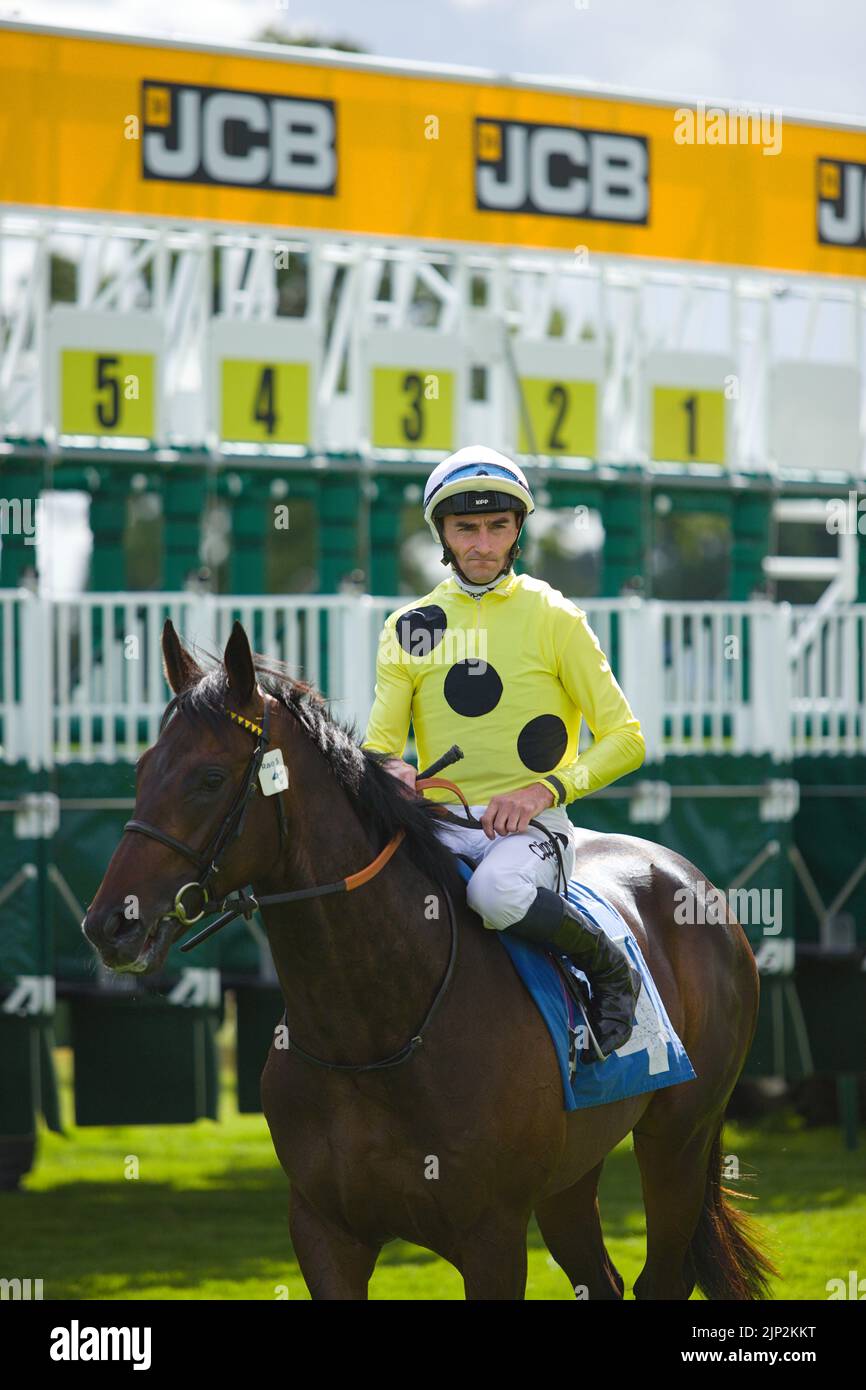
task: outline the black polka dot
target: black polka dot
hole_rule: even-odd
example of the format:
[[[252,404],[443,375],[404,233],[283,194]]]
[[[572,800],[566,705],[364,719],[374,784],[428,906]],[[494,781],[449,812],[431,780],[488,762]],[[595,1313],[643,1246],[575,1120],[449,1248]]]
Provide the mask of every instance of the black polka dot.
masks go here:
[[[477,717],[488,713],[494,709],[500,700],[503,688],[502,681],[494,667],[479,659],[470,659],[457,662],[447,673],[444,684],[444,695],[449,706],[457,713],[466,717]]]
[[[549,772],[559,764],[566,750],[568,742],[568,732],[563,720],[557,716],[548,714],[539,716],[529,721],[520,732],[517,742],[518,755],[525,766],[534,771],[541,772]]]
[[[442,639],[447,627],[447,618],[443,609],[437,605],[429,605],[425,607],[409,610],[396,621],[396,632],[402,648],[410,655],[419,659],[429,655]]]

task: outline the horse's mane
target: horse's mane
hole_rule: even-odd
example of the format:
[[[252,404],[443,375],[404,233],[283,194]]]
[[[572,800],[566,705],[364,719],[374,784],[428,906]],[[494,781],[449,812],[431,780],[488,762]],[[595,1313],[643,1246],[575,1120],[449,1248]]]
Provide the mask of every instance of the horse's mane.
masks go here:
[[[388,755],[361,748],[356,724],[339,720],[332,713],[324,696],[311,684],[292,676],[283,663],[254,654],[253,659],[259,686],[283,705],[297,720],[305,734],[322,753],[334,778],[345,792],[377,851],[382,849],[400,828],[406,832],[402,847],[416,868],[433,882],[459,891],[463,884],[452,852],[439,839],[435,827],[439,820],[434,804],[420,796],[414,798],[406,793],[403,785],[381,766]],[[196,682],[173,697],[164,713],[159,732],[175,714],[202,723],[217,733],[225,726],[225,709],[232,706],[227,675],[221,661]]]

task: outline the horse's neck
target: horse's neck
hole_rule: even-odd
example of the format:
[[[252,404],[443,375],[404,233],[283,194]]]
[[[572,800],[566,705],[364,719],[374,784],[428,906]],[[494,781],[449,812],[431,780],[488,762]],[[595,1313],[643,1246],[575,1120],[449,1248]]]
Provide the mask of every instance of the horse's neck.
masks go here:
[[[399,851],[370,881],[357,889],[266,909],[264,916],[275,965],[287,1008],[290,1035],[306,1050],[328,1059],[364,1062],[387,1056],[408,1041],[426,1014],[444,971],[450,940],[445,896],[419,874]],[[372,847],[346,793],[338,786],[317,750],[308,745],[303,758],[307,768],[295,770],[298,760],[293,753],[292,783],[309,789],[299,807],[296,798],[289,828],[289,849],[283,873],[266,886],[269,893],[335,882],[366,867],[384,846]]]

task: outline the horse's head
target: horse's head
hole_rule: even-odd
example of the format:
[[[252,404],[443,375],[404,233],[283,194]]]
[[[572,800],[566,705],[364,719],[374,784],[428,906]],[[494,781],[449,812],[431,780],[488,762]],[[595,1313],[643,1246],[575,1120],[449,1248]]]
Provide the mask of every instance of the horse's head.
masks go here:
[[[222,664],[205,674],[184,648],[169,620],[163,629],[162,646],[165,674],[174,696],[165,713],[158,740],[138,761],[134,817],[123,835],[81,926],[86,939],[96,948],[104,965],[117,971],[152,973],[162,967],[169,949],[204,905],[204,893],[196,884],[205,877],[211,902],[267,874],[279,855],[283,796],[263,797],[255,764],[265,699],[271,716],[277,703],[259,689],[249,641],[241,625],[236,623],[226,646]],[[178,906],[178,890],[189,884]],[[208,872],[215,857],[218,870]]]

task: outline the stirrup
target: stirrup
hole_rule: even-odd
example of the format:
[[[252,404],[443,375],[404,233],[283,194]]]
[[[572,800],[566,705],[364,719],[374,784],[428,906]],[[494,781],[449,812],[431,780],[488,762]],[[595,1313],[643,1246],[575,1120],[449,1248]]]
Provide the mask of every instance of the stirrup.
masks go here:
[[[592,1041],[596,1050],[600,1051],[605,1059],[625,1045],[631,1037],[636,1023],[637,1006],[643,983],[640,974],[626,958],[631,988],[629,991],[620,990],[614,991],[615,1015],[606,1031],[596,1020],[595,1027],[587,1009],[587,1022],[590,1026]],[[593,1000],[590,1007],[596,1014],[599,1002],[603,1003],[604,989],[595,985]],[[598,1060],[588,1046],[581,1055],[581,1059],[585,1064]],[[626,1009],[630,1017],[626,1023],[626,1017],[616,1018],[617,1011],[624,1015]]]

